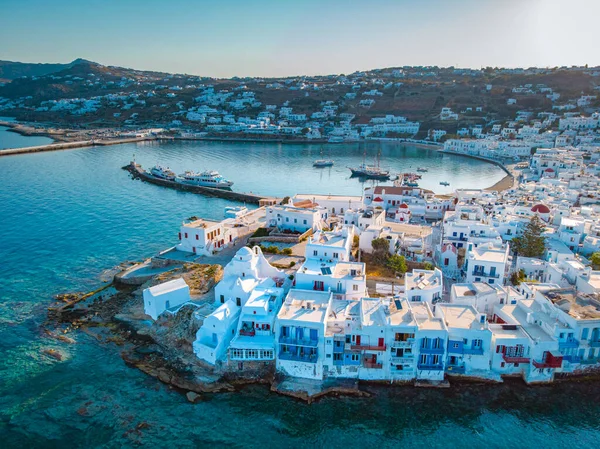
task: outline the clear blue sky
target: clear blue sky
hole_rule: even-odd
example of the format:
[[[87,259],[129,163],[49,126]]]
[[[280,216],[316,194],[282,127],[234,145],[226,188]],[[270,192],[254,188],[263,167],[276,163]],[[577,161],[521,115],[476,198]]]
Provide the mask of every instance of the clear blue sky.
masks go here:
[[[373,68],[408,65],[429,65],[470,67],[493,66],[515,67],[600,64],[597,34],[597,21],[600,16],[600,0],[304,0],[244,0],[0,0],[0,59],[30,62],[67,62],[80,57],[108,65],[221,77],[240,76],[271,76],[342,73]]]

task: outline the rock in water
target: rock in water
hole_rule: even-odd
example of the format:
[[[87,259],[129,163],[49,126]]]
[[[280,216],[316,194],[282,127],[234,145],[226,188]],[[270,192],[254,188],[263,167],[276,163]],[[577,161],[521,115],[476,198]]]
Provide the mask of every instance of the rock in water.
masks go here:
[[[186,397],[190,403],[196,403],[200,401],[201,400],[201,396],[199,394],[192,391],[188,391],[190,392],[187,392]]]

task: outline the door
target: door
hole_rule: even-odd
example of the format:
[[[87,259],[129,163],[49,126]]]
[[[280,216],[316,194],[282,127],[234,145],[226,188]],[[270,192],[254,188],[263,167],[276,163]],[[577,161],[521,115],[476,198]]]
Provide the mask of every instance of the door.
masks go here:
[[[361,338],[360,335],[357,335],[356,338],[356,345],[359,346],[360,346],[361,342]]]
[[[383,347],[384,345],[384,338],[379,338],[378,341],[378,347]]]

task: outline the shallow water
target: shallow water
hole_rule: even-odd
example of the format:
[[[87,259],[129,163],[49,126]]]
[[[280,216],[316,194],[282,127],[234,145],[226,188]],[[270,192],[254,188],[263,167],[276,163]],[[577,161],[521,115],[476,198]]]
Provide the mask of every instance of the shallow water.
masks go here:
[[[48,137],[42,136],[26,136],[10,131],[8,127],[0,126],[0,150],[12,148],[16,148],[34,146],[52,144],[54,140]],[[1,116],[0,120],[2,120]]]
[[[136,160],[146,166],[159,162],[177,170],[215,168],[235,182],[234,189],[282,196],[296,192],[360,194],[363,184],[348,177],[345,165],[361,163],[364,146],[332,146],[333,169],[313,169],[310,162],[319,156],[319,146],[204,142],[177,142],[169,145],[139,144],[54,152],[0,158],[0,270],[3,275],[0,293],[0,430],[2,447],[127,447],[140,443],[152,447],[194,447],[207,444],[252,447],[369,446],[396,447],[522,447],[536,445],[544,447],[592,447],[600,442],[600,388],[595,384],[562,385],[527,389],[519,381],[501,386],[460,387],[442,391],[407,388],[377,388],[372,398],[326,398],[312,406],[270,393],[264,387],[249,387],[238,393],[210,395],[200,404],[190,405],[183,396],[123,363],[116,348],[101,346],[84,334],[72,334],[78,343],[70,345],[46,338],[40,328],[51,296],[60,292],[90,289],[98,285],[100,272],[123,261],[145,257],[176,243],[179,222],[192,215],[221,219],[226,202],[134,181],[121,168],[136,154]],[[414,148],[387,146],[382,149],[384,163],[396,170],[428,166],[422,183],[426,187],[446,178],[455,187],[485,187],[504,177],[501,169],[485,163]],[[45,348],[56,348],[66,355],[60,362],[41,354]],[[367,147],[372,155],[376,147]]]

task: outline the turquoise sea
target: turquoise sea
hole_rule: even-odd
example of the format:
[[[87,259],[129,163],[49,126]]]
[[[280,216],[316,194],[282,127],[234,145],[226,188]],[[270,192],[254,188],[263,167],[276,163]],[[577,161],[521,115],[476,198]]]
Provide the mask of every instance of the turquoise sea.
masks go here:
[[[5,126],[0,126],[0,150],[12,148],[16,148],[51,144],[54,140],[48,137],[42,136],[24,136],[14,132],[9,131],[9,128]],[[14,119],[7,117],[0,117],[0,121],[14,122]]]
[[[0,157],[0,399],[0,447],[106,447],[238,447],[514,447],[594,447],[600,443],[600,386],[594,383],[572,383],[530,389],[517,380],[500,386],[462,386],[444,390],[376,387],[369,398],[326,398],[312,405],[272,394],[265,387],[254,386],[235,393],[208,395],[201,404],[189,404],[184,396],[123,363],[116,347],[99,344],[84,334],[70,333],[76,344],[63,343],[47,337],[43,330],[46,308],[55,293],[90,289],[99,285],[101,272],[125,260],[138,260],[176,243],[179,222],[192,215],[221,219],[227,201],[179,192],[132,180],[122,168],[133,156],[146,167],[158,162],[176,170],[212,168],[234,181],[234,189],[282,196],[300,192],[359,194],[364,185],[350,177],[346,166],[361,163],[364,145],[325,146],[337,164],[331,169],[313,169],[310,162],[319,157],[319,146],[205,142],[113,146],[6,157]],[[505,176],[499,168],[480,161],[409,147],[386,145],[381,148],[383,164],[395,171],[415,171],[417,166],[428,167],[421,185],[442,193],[460,187],[487,187]],[[62,362],[44,355],[43,349],[56,348],[66,354]],[[450,190],[440,190],[440,180],[450,181]],[[378,145],[367,145],[370,158],[377,152]],[[0,148],[6,134],[0,130]]]

